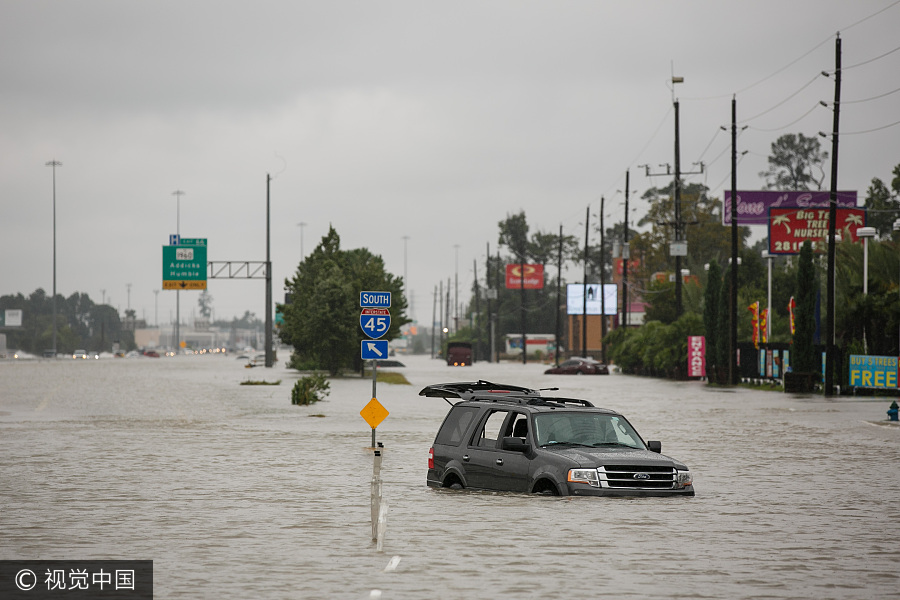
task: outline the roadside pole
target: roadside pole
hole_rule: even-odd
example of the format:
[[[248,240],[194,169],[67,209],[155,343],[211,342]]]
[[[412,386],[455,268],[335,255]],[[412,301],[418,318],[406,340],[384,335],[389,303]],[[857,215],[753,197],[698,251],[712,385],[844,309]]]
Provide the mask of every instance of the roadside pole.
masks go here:
[[[372,387],[371,400],[359,413],[371,428],[371,448],[373,452],[373,473],[371,481],[371,512],[372,538],[376,543],[376,551],[382,551],[386,524],[387,506],[383,498],[382,480],[380,474],[383,457],[383,445],[376,440],[376,427],[390,414],[377,399],[377,373],[378,361],[387,359],[389,353],[387,340],[380,340],[390,329],[391,319],[389,309],[391,305],[391,292],[369,292],[360,292],[360,327],[370,339],[361,341],[361,360],[370,360],[372,372]]]

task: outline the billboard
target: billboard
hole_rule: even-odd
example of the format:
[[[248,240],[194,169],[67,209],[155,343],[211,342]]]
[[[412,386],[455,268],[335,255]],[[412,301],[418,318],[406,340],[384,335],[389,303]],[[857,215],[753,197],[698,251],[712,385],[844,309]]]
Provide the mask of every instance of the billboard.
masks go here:
[[[600,284],[567,284],[567,315],[600,315],[605,302],[605,315],[616,315],[618,311],[618,286],[614,284],[604,284],[604,300],[600,295]],[[585,307],[584,298],[585,288],[587,288],[587,302]]]
[[[769,212],[770,216],[769,233],[769,253],[774,254],[798,254],[804,241],[813,240],[813,251],[824,251],[824,244],[817,243],[827,238],[829,227],[829,208],[804,209],[800,208],[771,208]],[[864,226],[866,221],[866,211],[862,208],[838,208],[836,212],[835,232],[849,232],[853,242],[858,241],[857,229]]]
[[[769,208],[784,207],[810,208],[815,207],[828,207],[830,202],[830,191],[780,191],[762,190],[760,191],[738,191],[736,208],[737,218],[737,223],[741,225],[768,225]],[[837,207],[853,208],[857,206],[857,191],[837,191]],[[727,189],[724,193],[722,220],[723,225],[731,225],[731,191]]]
[[[541,264],[524,264],[517,263],[506,265],[506,288],[509,289],[543,289],[544,285],[544,266]],[[524,267],[524,283],[523,285],[522,273]]]
[[[21,327],[23,319],[23,311],[20,309],[6,309],[0,313],[0,327]]]
[[[892,356],[851,355],[849,362],[849,381],[851,387],[858,387],[880,389],[896,389],[898,385],[898,357]]]

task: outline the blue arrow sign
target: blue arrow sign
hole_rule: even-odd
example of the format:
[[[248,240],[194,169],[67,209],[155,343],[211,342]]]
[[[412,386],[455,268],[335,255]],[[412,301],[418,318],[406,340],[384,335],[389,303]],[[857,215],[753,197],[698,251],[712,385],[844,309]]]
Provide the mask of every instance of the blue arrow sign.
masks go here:
[[[382,308],[363,308],[360,315],[360,325],[365,334],[374,339],[380,338],[386,334],[390,328],[391,322],[391,318],[389,310]]]
[[[384,360],[388,358],[388,340],[363,340],[361,343],[361,358],[364,360]]]

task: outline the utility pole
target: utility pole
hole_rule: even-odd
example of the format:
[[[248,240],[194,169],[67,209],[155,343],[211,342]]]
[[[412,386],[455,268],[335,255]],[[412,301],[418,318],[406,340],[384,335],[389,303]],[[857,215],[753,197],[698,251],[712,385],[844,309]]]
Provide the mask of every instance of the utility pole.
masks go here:
[[[432,327],[431,329],[432,333],[431,338],[431,358],[434,359],[435,357],[435,328],[437,316],[436,312],[437,308],[437,303],[438,293],[437,286],[434,287],[433,300]]]
[[[622,254],[623,264],[623,298],[622,325],[627,328],[629,310],[628,301],[629,297],[628,282],[628,276],[630,256],[628,218],[629,212],[629,199],[630,171],[626,169],[625,198],[624,233],[624,241]]]
[[[459,244],[454,244],[455,254],[455,263],[454,286],[454,303],[452,312],[454,320],[454,334],[459,330],[459,310],[458,287],[458,258]]]
[[[835,310],[834,303],[835,281],[835,252],[838,158],[839,124],[841,88],[841,40],[838,33],[835,43],[835,80],[833,126],[832,131],[832,150],[831,183],[829,210],[829,234],[828,243],[827,304],[826,355],[824,395],[830,397],[833,393],[833,387],[835,352],[834,344],[835,330]]]
[[[738,250],[739,243],[737,221],[737,151],[736,147],[737,131],[736,108],[736,97],[732,98],[732,124],[731,135],[732,139],[731,174],[731,204],[730,208],[731,228],[731,257],[730,280],[730,300],[729,365],[728,369],[730,385],[737,385],[739,378],[739,367],[736,363],[737,359],[737,290]]]
[[[274,365],[273,338],[272,297],[272,266],[270,252],[270,187],[271,177],[267,172],[266,177],[266,280],[265,302],[266,300],[265,321],[265,367],[270,368]]]
[[[679,103],[676,99],[674,103],[674,119],[675,125],[674,148],[674,159],[675,165],[674,188],[675,242],[681,242],[683,234],[683,226],[681,218],[681,179],[680,156],[680,136],[679,113]],[[676,318],[680,317],[683,312],[682,291],[681,259],[683,254],[680,247],[675,254],[675,268],[676,274],[675,278],[676,294]]]
[[[586,211],[585,232],[584,260],[583,275],[583,309],[581,322],[582,336],[581,355],[586,358],[587,356],[587,323],[586,318],[587,314],[586,310],[587,306],[587,295],[588,285],[587,281],[588,273],[588,261],[589,223],[590,207],[588,206]]]
[[[601,195],[600,212],[600,278],[601,316],[601,358],[603,363],[606,364],[606,349],[604,340],[606,336],[607,330],[605,299],[605,264],[604,241],[604,213],[605,199]]]
[[[44,164],[52,168],[52,190],[53,224],[53,292],[51,301],[52,311],[52,346],[53,358],[56,359],[57,349],[57,329],[56,306],[57,285],[56,274],[56,184],[55,171],[58,166],[62,166],[61,162],[54,159]]]
[[[493,362],[493,347],[492,324],[492,289],[490,285],[490,258],[489,241],[486,245],[486,271],[485,269],[486,281],[485,285],[487,301],[487,310],[486,333],[488,348],[488,362]]]
[[[481,341],[481,332],[480,327],[476,327],[476,323],[480,314],[480,308],[479,289],[477,273],[477,260],[473,258],[474,287],[475,289],[475,318],[471,325],[472,330],[474,331],[477,337],[474,345],[472,361],[473,365],[478,360],[478,351]]]
[[[523,253],[520,257],[520,293],[521,315],[521,323],[523,355],[522,353],[523,364],[527,364],[527,326],[526,303],[526,298],[524,282],[525,276],[525,258]]]
[[[674,221],[669,223],[660,223],[673,226],[674,232],[674,241],[670,246],[670,256],[675,256],[675,282],[676,304],[676,317],[680,317],[683,313],[682,290],[682,256],[687,256],[687,244],[684,238],[684,226],[688,224],[696,224],[696,222],[686,223],[682,220],[681,201],[682,175],[702,174],[704,170],[704,164],[700,162],[700,170],[696,172],[682,172],[680,162],[680,108],[678,100],[673,100],[675,125],[674,146],[674,165],[675,169],[673,183]],[[650,174],[649,166],[645,165],[647,177],[662,175],[672,175],[667,164],[666,173]],[[682,77],[672,77],[672,84],[684,82]]]
[[[558,243],[558,263],[557,292],[556,315],[555,342],[555,366],[559,367],[559,350],[561,334],[561,278],[562,260],[563,238],[563,227],[560,223]]]

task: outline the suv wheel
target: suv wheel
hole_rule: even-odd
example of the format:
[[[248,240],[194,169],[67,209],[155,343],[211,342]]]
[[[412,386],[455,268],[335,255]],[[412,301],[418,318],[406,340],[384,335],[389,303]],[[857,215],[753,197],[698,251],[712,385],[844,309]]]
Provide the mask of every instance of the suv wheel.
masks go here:
[[[550,481],[545,479],[537,482],[534,486],[532,493],[541,495],[552,496],[558,496],[559,492],[555,485]]]

